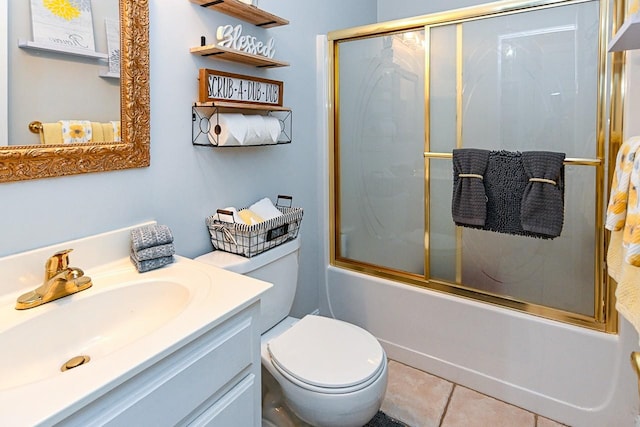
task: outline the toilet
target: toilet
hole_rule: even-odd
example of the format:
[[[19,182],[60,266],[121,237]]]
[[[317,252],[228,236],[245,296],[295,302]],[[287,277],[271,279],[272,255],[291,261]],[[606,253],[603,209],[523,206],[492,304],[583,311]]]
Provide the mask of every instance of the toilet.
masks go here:
[[[287,427],[300,425],[300,420],[313,426],[324,427],[361,427],[374,417],[381,405],[387,387],[387,361],[385,352],[376,338],[364,329],[343,321],[316,315],[307,315],[300,319],[288,316],[297,288],[299,242],[299,237],[251,258],[247,258],[222,251],[214,251],[195,258],[199,261],[272,283],[272,287],[261,297],[261,350],[263,394],[263,426]]]

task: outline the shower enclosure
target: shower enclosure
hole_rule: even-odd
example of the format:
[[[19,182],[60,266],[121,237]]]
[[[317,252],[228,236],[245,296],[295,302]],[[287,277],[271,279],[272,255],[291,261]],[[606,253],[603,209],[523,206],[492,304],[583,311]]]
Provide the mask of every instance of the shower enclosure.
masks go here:
[[[616,328],[604,266],[604,238],[602,222],[606,191],[605,180],[607,151],[613,147],[610,135],[621,131],[606,126],[620,89],[609,83],[614,70],[607,60],[606,43],[610,28],[612,4],[607,0],[577,1],[509,1],[371,26],[335,32],[329,35],[333,71],[332,220],[332,263],[338,266],[499,305],[603,331],[614,332]],[[493,150],[526,151],[540,150],[566,152],[564,226],[560,237],[548,240],[456,227],[451,218],[452,175],[451,152],[455,147]]]

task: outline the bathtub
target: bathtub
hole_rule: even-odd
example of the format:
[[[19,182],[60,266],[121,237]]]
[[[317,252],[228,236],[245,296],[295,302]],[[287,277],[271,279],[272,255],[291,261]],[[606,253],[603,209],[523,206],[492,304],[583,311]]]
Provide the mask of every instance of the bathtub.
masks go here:
[[[574,427],[640,427],[638,420],[638,387],[637,378],[629,362],[630,353],[638,348],[638,335],[632,326],[621,317],[618,335],[602,333],[451,295],[370,276],[332,266],[329,262],[329,238],[322,239],[324,287],[320,292],[320,313],[364,327],[378,338],[390,358]],[[328,141],[328,69],[326,36],[316,36],[317,81],[316,94],[320,108],[317,112],[317,136],[320,141]],[[329,144],[319,144],[317,153],[323,173],[318,195],[318,204],[324,212],[329,212]],[[320,219],[326,237],[330,231],[329,217]]]
[[[638,412],[638,393],[637,380],[629,362],[629,354],[638,348],[638,336],[632,326],[621,318],[619,335],[608,334],[570,325],[467,299],[369,276],[329,265],[326,274],[327,314],[355,324],[370,331],[380,340],[390,358],[571,426],[634,426]]]

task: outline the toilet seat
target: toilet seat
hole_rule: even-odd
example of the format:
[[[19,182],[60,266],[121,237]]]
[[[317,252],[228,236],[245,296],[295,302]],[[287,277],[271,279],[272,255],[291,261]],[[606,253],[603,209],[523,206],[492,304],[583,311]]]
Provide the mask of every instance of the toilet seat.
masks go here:
[[[308,390],[332,394],[347,393],[363,389],[376,380],[384,370],[386,363],[386,356],[379,342],[366,330],[345,322],[320,316],[307,315],[283,333],[267,343],[267,347],[272,364],[288,380]]]

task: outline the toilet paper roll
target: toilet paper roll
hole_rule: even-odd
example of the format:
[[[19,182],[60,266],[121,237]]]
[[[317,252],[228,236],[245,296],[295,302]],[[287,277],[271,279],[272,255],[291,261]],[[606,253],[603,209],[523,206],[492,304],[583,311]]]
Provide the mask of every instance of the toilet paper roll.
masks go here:
[[[269,121],[264,119],[268,118],[260,115],[246,115],[247,124],[248,128],[246,137],[244,141],[243,145],[255,145],[274,144],[275,142],[270,135],[268,125]]]
[[[270,140],[273,144],[277,143],[281,132],[282,131],[280,121],[278,118],[271,116],[265,116],[264,119],[267,130]]]
[[[248,131],[249,126],[246,117],[242,114],[217,114],[217,121],[212,120],[210,133],[208,131],[208,137],[211,144],[221,146],[236,146],[244,144]],[[216,136],[215,129],[216,124],[220,129],[220,133]],[[217,136],[217,145],[216,142],[216,138]]]

